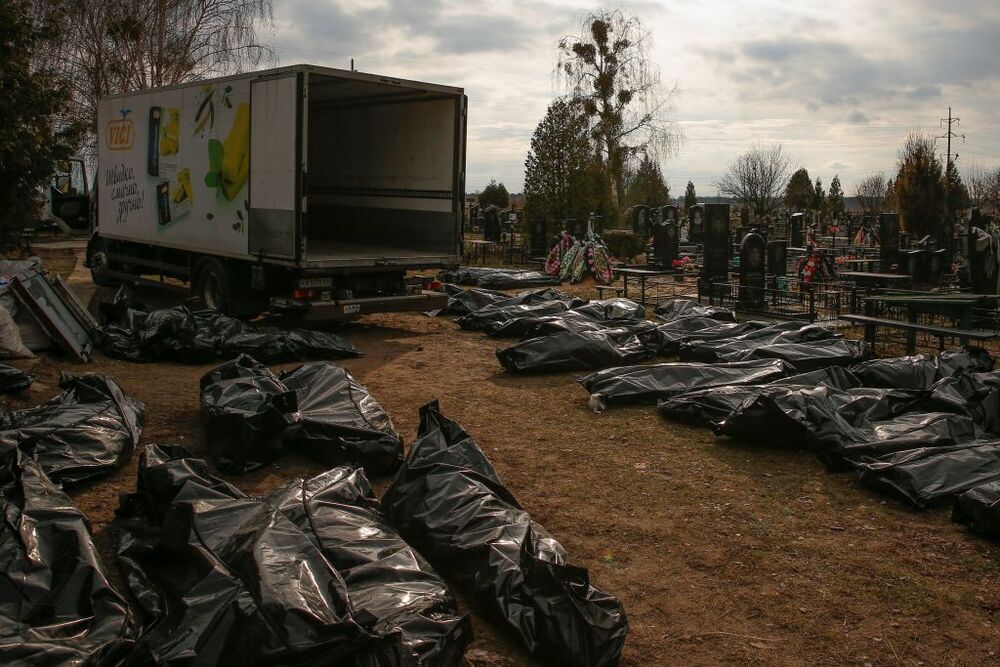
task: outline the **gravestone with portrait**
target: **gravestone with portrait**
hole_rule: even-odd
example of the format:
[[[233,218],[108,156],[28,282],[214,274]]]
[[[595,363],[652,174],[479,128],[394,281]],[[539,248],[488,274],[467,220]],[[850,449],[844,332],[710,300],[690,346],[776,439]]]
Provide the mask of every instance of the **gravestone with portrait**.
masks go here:
[[[703,204],[704,222],[704,245],[701,278],[709,284],[724,282],[728,279],[729,261],[731,250],[730,227],[730,204]]]
[[[662,214],[661,207],[653,206],[649,208],[649,223],[651,226],[660,224],[662,221]]]
[[[677,206],[673,205],[666,205],[661,208],[661,222],[670,222],[679,223],[679,210]]]
[[[891,272],[893,265],[898,263],[900,244],[900,228],[899,213],[881,213],[879,220],[880,260],[880,270],[885,273]]]
[[[767,249],[766,243],[763,236],[754,228],[742,238],[739,249],[740,263],[739,278],[740,282],[739,299],[741,307],[748,308],[756,308],[762,306],[764,302],[765,272],[765,264]]]
[[[700,205],[691,206],[688,211],[689,225],[689,240],[693,243],[704,243],[704,205]]]
[[[647,206],[643,205],[638,205],[633,207],[632,212],[632,229],[634,234],[644,235],[648,233],[648,218],[649,210]]]
[[[672,269],[674,260],[678,258],[679,233],[679,227],[676,221],[669,220],[654,227],[653,239],[655,263],[660,267],[664,269]]]

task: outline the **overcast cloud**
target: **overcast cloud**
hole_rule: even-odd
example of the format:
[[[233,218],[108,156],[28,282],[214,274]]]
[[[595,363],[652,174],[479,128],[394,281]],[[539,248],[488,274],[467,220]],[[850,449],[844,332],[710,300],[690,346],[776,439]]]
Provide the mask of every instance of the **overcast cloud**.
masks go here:
[[[673,116],[684,136],[679,152],[662,164],[673,193],[678,195],[691,178],[702,195],[715,195],[714,183],[732,157],[756,141],[782,141],[798,163],[827,184],[837,172],[850,195],[857,180],[876,170],[893,171],[898,146],[911,127],[943,134],[937,123],[952,105],[966,139],[953,144],[960,166],[1000,164],[1000,71],[997,67],[1000,4],[965,1],[897,0],[808,3],[779,0],[746,1],[680,0],[626,2],[620,5],[641,18],[654,39],[654,56],[666,87],[679,85]],[[558,0],[548,2],[453,0],[275,0],[276,23],[273,42],[282,66],[301,62],[347,68],[353,56],[359,70],[464,87],[469,97],[468,190],[476,191],[494,177],[516,192],[522,187],[524,159],[532,131],[559,88],[552,74],[557,39],[576,32],[581,18],[596,5]]]

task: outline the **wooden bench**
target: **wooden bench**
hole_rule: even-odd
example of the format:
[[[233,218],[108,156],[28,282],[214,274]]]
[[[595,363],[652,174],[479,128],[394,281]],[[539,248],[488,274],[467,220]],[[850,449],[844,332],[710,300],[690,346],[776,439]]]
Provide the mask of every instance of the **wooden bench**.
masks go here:
[[[1000,339],[1000,331],[980,329],[959,329],[945,326],[921,324],[854,314],[840,315],[840,319],[856,324],[861,324],[865,326],[865,340],[874,347],[875,337],[875,330],[878,326],[901,330],[907,332],[906,352],[909,356],[916,353],[916,333],[926,333],[939,338],[939,350],[944,350],[944,339],[958,337],[962,345],[967,345],[971,340],[984,341]]]
[[[621,297],[624,292],[624,287],[620,287],[608,285],[597,285],[596,289],[599,298],[605,298],[605,292],[611,292],[614,297]]]

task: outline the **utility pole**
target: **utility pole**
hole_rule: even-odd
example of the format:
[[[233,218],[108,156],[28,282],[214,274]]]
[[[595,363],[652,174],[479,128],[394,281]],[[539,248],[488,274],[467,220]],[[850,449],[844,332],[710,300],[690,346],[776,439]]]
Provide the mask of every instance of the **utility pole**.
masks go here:
[[[939,125],[947,124],[947,132],[943,135],[938,136],[937,138],[945,138],[947,141],[946,166],[945,180],[946,186],[946,195],[945,208],[946,216],[950,215],[950,209],[949,205],[950,197],[950,189],[951,185],[949,176],[952,166],[952,162],[953,156],[951,150],[951,143],[952,137],[960,137],[964,140],[966,136],[957,134],[952,131],[953,125],[957,127],[960,121],[960,118],[952,116],[952,109],[949,107],[947,118],[940,119]],[[953,158],[957,159],[958,155],[956,153]]]
[[[945,239],[950,247],[953,247],[954,239],[954,222],[950,208],[950,204],[951,184],[950,175],[953,164],[953,157],[957,160],[958,154],[952,155],[951,150],[951,141],[953,137],[960,137],[964,140],[966,135],[960,135],[953,132],[953,126],[957,127],[961,119],[952,116],[952,110],[949,105],[948,116],[946,119],[940,119],[939,125],[947,124],[947,130],[945,134],[936,138],[946,138],[947,142],[946,167],[945,178],[945,216],[946,234]]]

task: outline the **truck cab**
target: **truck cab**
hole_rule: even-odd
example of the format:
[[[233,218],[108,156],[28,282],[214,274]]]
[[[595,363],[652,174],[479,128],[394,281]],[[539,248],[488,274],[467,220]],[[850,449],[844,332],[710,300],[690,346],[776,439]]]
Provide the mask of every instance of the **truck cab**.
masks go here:
[[[58,161],[52,179],[45,190],[42,214],[42,223],[58,229],[64,233],[77,236],[86,235],[89,231],[91,223],[91,197],[86,166],[82,158],[74,157],[69,159]]]

